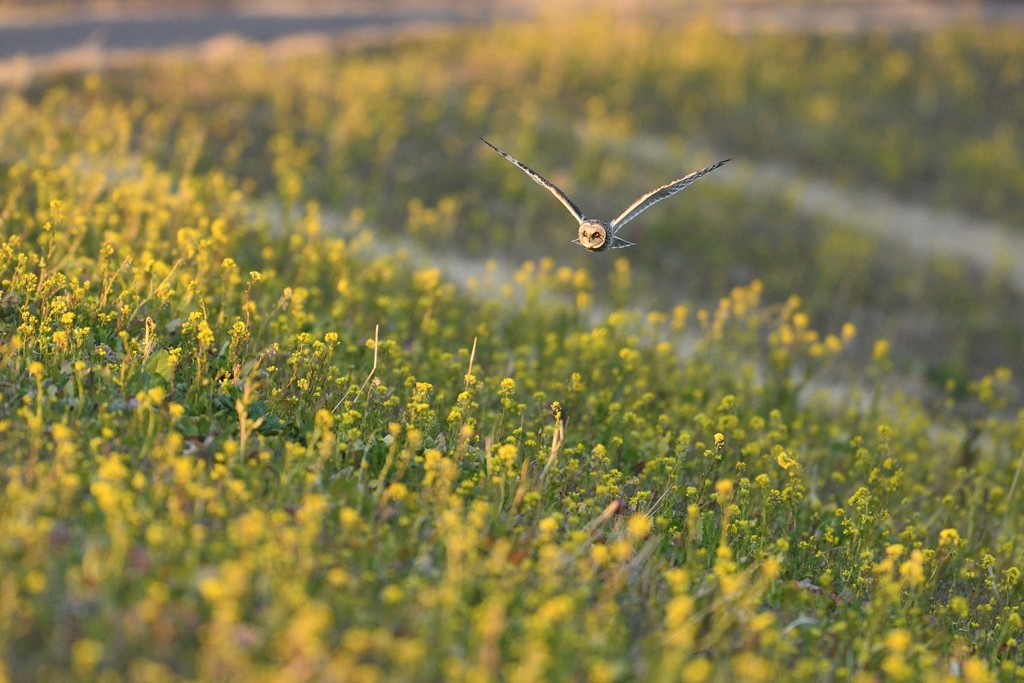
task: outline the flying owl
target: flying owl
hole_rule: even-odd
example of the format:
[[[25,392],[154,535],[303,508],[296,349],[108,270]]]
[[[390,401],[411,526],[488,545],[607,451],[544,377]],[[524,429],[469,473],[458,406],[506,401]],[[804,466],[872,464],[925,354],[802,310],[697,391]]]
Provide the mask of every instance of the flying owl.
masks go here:
[[[658,202],[675,194],[688,186],[698,179],[725,164],[729,159],[721,161],[657,188],[639,197],[616,218],[610,222],[586,217],[571,199],[561,190],[524,164],[482,138],[479,139],[530,176],[534,181],[549,190],[568,210],[579,223],[578,236],[573,242],[582,246],[592,252],[599,252],[607,250],[634,246],[634,244],[621,238],[616,235],[624,225]]]

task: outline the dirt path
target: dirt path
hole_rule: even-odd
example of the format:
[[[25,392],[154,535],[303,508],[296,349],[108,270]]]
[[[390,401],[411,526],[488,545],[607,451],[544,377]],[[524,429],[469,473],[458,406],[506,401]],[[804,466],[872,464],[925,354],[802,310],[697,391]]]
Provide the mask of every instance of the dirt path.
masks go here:
[[[266,43],[290,36],[306,34],[340,35],[370,29],[383,32],[394,32],[408,26],[451,25],[474,20],[474,15],[451,9],[438,8],[427,10],[383,10],[322,12],[313,14],[293,13],[289,14],[212,11],[179,12],[171,14],[160,12],[111,16],[67,17],[43,21],[10,21],[0,24],[0,60],[15,58],[41,58],[68,52],[97,49],[114,53],[139,50],[164,50],[170,48],[199,45],[218,36],[230,35],[253,42]]]
[[[976,217],[954,210],[934,208],[928,205],[902,199],[876,188],[844,187],[802,174],[794,167],[781,163],[741,163],[736,166],[736,173],[742,183],[754,194],[783,194],[789,197],[803,214],[825,217],[905,245],[913,253],[924,256],[943,254],[956,257],[980,267],[989,273],[1005,273],[1018,292],[1024,294],[1024,234],[1004,224]]]
[[[739,33],[749,33],[770,31],[848,34],[897,31],[927,31],[965,22],[996,25],[1011,22],[1019,23],[1024,21],[1024,3],[1007,0],[994,0],[971,2],[936,0],[834,0],[830,2],[809,0],[789,2],[725,2],[716,6],[714,13],[717,19],[730,30]]]
[[[728,166],[729,173],[712,174],[702,181],[742,186],[746,193],[763,196],[786,196],[803,215],[819,217],[872,233],[906,246],[912,253],[921,256],[944,254],[958,258],[992,273],[1005,273],[1018,292],[1024,294],[1024,234],[1020,230],[1023,226],[1011,226],[953,210],[943,209],[897,197],[879,188],[843,186],[808,175],[795,166],[784,162],[762,162],[736,158]],[[675,160],[681,158],[723,158],[720,153],[709,153],[706,148],[682,148],[668,144],[661,138],[639,136],[619,145],[621,152],[644,163],[671,168],[680,166]]]

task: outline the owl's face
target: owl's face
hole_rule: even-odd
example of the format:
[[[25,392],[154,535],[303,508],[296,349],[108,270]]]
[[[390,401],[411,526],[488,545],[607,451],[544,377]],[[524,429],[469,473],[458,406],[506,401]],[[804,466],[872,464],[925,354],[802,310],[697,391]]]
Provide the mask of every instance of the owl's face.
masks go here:
[[[601,251],[607,246],[607,226],[597,221],[587,220],[581,223],[579,227],[578,237],[578,241],[580,245],[592,251]]]

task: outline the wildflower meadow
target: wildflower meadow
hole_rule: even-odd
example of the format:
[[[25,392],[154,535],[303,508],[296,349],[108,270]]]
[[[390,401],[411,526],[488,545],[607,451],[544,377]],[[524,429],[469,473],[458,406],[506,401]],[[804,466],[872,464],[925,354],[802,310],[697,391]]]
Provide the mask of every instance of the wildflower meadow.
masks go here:
[[[102,72],[47,74],[0,94],[0,681],[971,681],[1013,680],[1024,675],[1024,480],[1024,420],[1018,382],[1024,310],[1008,281],[941,258],[913,258],[839,222],[825,226],[802,215],[783,197],[751,196],[729,181],[702,181],[630,224],[634,248],[593,256],[569,243],[575,229],[555,200],[476,141],[483,132],[592,206],[612,209],[722,150],[752,159],[788,158],[843,180],[889,185],[895,194],[1011,222],[1021,216],[1020,123],[1024,111],[1023,30],[1010,28],[885,37],[732,36],[709,24],[621,26],[615,57],[596,48],[614,30],[610,19],[502,24],[283,56],[251,45],[229,59],[156,58]],[[651,137],[686,160],[629,156]],[[1011,114],[973,106],[981,93],[997,94]],[[938,340],[918,356],[922,336]]]

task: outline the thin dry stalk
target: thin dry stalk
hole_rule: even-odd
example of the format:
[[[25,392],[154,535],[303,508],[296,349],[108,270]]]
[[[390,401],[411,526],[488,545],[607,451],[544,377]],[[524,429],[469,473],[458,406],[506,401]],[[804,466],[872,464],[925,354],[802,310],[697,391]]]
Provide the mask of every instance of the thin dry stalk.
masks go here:
[[[527,479],[529,467],[529,460],[524,460],[521,470],[519,483],[515,492],[513,500],[510,507],[509,512],[513,513],[517,510],[523,499],[527,490]]]
[[[556,420],[549,457],[541,474],[541,480],[545,479],[556,458],[564,439],[564,425],[562,419]]]
[[[472,348],[469,360],[468,367],[465,377],[465,387],[468,391],[472,375],[473,366],[474,362],[477,345],[477,337],[474,337]]]
[[[371,380],[375,373],[378,363],[379,339],[379,324],[375,325],[374,342],[374,354],[372,367],[368,375],[353,397],[353,401],[356,400]],[[350,392],[348,392],[338,401],[331,413],[336,413],[338,409],[346,400]]]
[[[1011,486],[1007,495],[1007,505],[1011,504],[1022,470],[1024,467],[1024,450],[1023,448],[1018,459],[1018,462],[1014,477],[1012,481]]]
[[[596,530],[622,510],[623,504],[621,500],[616,499],[609,503],[606,507],[598,516],[593,519],[586,525],[585,530],[591,533]]]

